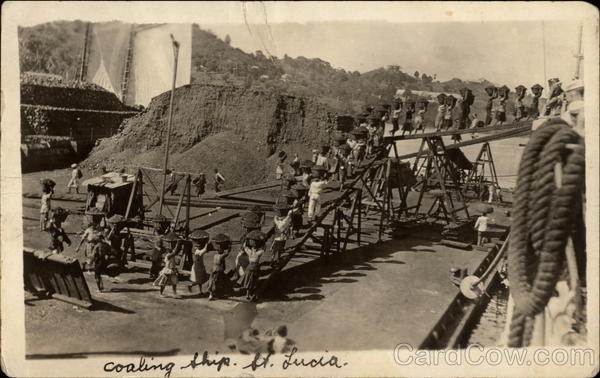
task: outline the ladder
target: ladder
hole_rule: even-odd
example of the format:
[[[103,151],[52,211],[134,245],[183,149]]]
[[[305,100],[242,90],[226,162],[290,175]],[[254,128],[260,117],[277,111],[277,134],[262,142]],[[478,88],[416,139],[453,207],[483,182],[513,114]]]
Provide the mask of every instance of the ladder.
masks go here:
[[[132,64],[133,57],[134,43],[135,33],[136,33],[134,24],[132,25],[130,30],[129,39],[129,43],[127,52],[126,57],[121,86],[121,100],[123,103],[127,103],[127,97],[129,86],[130,73]]]

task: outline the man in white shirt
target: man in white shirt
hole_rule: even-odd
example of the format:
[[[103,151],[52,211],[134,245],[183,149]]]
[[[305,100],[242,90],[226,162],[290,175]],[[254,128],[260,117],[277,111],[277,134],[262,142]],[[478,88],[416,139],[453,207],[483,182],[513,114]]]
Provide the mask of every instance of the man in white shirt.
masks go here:
[[[474,226],[475,230],[479,231],[478,232],[478,243],[477,241],[478,246],[482,246],[483,243],[485,238],[484,237],[484,233],[487,231],[488,227],[488,223],[491,219],[486,215],[493,211],[493,207],[492,209],[491,207],[486,209],[482,212],[482,214],[477,220]]]
[[[79,181],[81,176],[81,172],[77,164],[76,165],[75,163],[71,165],[72,170],[71,172],[71,176],[70,180],[67,185],[67,193],[71,193],[71,188],[75,188],[76,193],[79,193],[78,189],[79,185]]]
[[[308,193],[309,199],[308,213],[307,214],[310,221],[313,221],[314,217],[318,216],[320,212],[321,208],[321,195],[324,188],[327,184],[327,182],[324,177],[326,170],[321,166],[314,166],[313,171],[314,177],[310,184]]]
[[[215,167],[214,172],[215,173],[214,178],[215,192],[220,192],[221,190],[221,183],[222,185],[225,181],[225,178],[222,176],[217,168],[216,169]]]

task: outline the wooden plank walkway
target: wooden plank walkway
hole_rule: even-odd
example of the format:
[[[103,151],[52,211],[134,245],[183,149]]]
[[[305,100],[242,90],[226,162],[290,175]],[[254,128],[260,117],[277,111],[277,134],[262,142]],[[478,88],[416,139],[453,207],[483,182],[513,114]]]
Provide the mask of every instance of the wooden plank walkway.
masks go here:
[[[417,133],[401,135],[385,136],[383,141],[389,142],[394,141],[414,139],[420,139],[430,137],[447,136],[454,135],[495,132],[522,129],[531,129],[532,121],[521,121],[515,123],[499,126],[494,126],[463,129],[452,129],[427,133]]]
[[[527,127],[516,128],[505,131],[499,133],[478,138],[462,142],[457,143],[445,144],[446,151],[447,150],[469,146],[473,145],[505,139],[517,137],[524,136],[531,132],[530,126],[525,126]],[[397,156],[401,160],[413,158],[417,156],[418,152],[413,152],[415,153],[410,153]],[[427,153],[427,148],[423,152]]]

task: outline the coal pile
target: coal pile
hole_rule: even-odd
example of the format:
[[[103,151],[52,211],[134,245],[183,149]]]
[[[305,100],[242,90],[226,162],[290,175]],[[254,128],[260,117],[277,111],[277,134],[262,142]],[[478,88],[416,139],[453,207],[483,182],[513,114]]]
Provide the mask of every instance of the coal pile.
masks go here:
[[[134,114],[137,110],[123,104],[115,95],[94,84],[80,81],[66,80],[56,76],[28,73],[21,75],[21,132],[23,136],[34,135],[69,136],[76,140],[92,141],[98,138],[112,135],[124,119]]]
[[[68,80],[48,75],[43,75],[32,73],[26,73],[21,75],[21,103],[31,105],[43,105],[47,106],[73,109],[127,111],[136,110],[125,105],[118,99],[116,95],[95,84],[89,82],[81,81]]]
[[[257,183],[274,177],[278,151],[284,150],[291,159],[296,152],[300,158],[309,158],[311,149],[329,140],[335,132],[335,111],[315,100],[277,94],[239,87],[201,84],[203,85],[187,85],[176,89],[175,93],[170,151],[170,167],[180,171],[203,172],[210,178],[215,167],[226,177],[225,188]],[[111,169],[134,165],[162,167],[164,156],[170,92],[166,92],[154,98],[145,111],[123,122],[121,132],[111,138],[104,139],[92,152],[82,165],[92,168],[101,164]]]

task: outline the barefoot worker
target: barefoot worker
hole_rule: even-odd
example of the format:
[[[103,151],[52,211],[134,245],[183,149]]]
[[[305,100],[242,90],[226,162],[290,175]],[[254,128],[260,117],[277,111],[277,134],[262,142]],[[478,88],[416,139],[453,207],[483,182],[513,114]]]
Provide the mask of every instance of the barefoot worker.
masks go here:
[[[63,209],[59,207],[54,210],[48,227],[48,231],[51,237],[51,242],[50,249],[54,255],[55,254],[60,253],[64,251],[64,247],[63,243],[67,243],[70,247],[71,241],[61,225],[68,215],[68,212]]]
[[[277,212],[273,219],[274,224],[275,234],[271,248],[271,266],[276,267],[279,263],[280,258],[285,249],[286,240],[291,236],[292,226],[292,219],[293,211],[284,199],[279,199],[274,207]]]
[[[49,219],[49,215],[51,211],[51,199],[53,192],[51,188],[44,186],[42,190],[41,200],[40,213],[40,231],[46,231]]]
[[[478,234],[478,238],[477,245],[481,247],[486,240],[485,236],[485,232],[487,231],[490,219],[487,215],[493,212],[493,207],[487,207],[482,211],[482,215],[477,219],[474,227],[476,231],[477,229]]]
[[[103,292],[104,288],[102,279],[102,275],[106,269],[108,257],[110,252],[110,247],[107,243],[103,242],[103,236],[102,236],[92,241],[92,249],[90,261],[90,264],[94,272],[94,277],[99,291]]]
[[[199,173],[197,177],[192,180],[192,185],[193,183],[196,189],[196,193],[197,197],[198,197],[202,196],[205,192],[206,188],[206,178],[204,173]]]
[[[191,233],[190,238],[194,244],[193,262],[190,279],[191,283],[188,287],[188,289],[191,293],[193,286],[198,286],[200,291],[200,295],[202,295],[202,285],[208,281],[209,276],[206,270],[204,262],[204,255],[208,252],[209,234],[205,231],[201,230],[197,230]]]
[[[93,268],[91,261],[93,254],[92,250],[95,244],[100,240],[102,233],[100,226],[101,217],[92,215],[89,222],[87,227],[82,235],[81,240],[79,244],[76,249],[76,253],[78,253],[83,243],[86,243],[85,247],[84,256],[86,257],[86,261],[83,266],[88,270],[92,270]]]
[[[225,234],[217,234],[212,240],[216,249],[216,253],[213,258],[213,264],[212,271],[210,275],[208,290],[209,292],[209,300],[213,300],[217,298],[222,297],[226,294],[227,289],[230,284],[229,279],[225,273],[226,264],[225,261],[231,250],[231,240],[229,236]]]
[[[223,175],[219,172],[218,168],[215,168],[214,171],[214,186],[215,192],[220,192],[221,190],[221,186],[225,183],[225,179]]]
[[[311,183],[309,189],[309,198],[308,217],[310,221],[319,215],[321,208],[321,195],[325,186],[326,186],[328,182],[324,177],[326,172],[324,168],[320,166],[316,166],[313,170],[314,178]]]
[[[247,236],[247,242],[245,250],[249,259],[249,264],[247,268],[242,281],[242,285],[246,290],[246,298],[254,302],[257,298],[257,294],[258,282],[260,274],[260,259],[264,252],[265,238],[266,240],[265,234],[256,230],[251,232]]]
[[[176,257],[179,251],[180,243],[180,238],[173,231],[163,237],[164,241],[170,244],[170,248],[164,258],[164,267],[160,272],[158,277],[152,285],[160,287],[160,296],[164,298],[164,290],[167,285],[171,286],[174,294],[174,298],[181,298],[177,293],[178,275],[178,271],[176,263]]]

